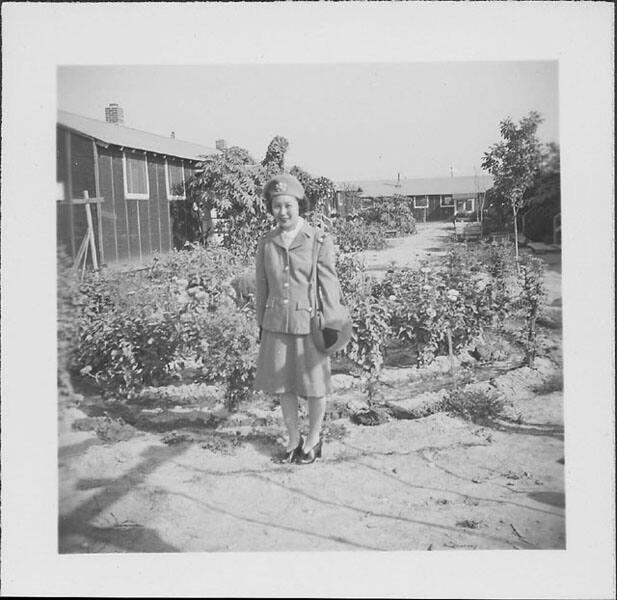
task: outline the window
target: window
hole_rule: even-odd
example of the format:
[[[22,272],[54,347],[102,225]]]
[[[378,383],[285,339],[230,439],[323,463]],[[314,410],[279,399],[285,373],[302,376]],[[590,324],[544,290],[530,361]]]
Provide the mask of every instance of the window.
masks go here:
[[[165,169],[166,178],[167,200],[180,200],[186,198],[183,163],[177,164],[171,164],[166,161],[166,171]]]
[[[454,201],[452,196],[441,196],[440,205],[442,207],[454,207]]]
[[[123,153],[123,167],[124,191],[126,199],[149,199],[149,188],[147,160],[145,155]]]
[[[414,208],[428,208],[428,197],[426,196],[418,196],[414,197]]]
[[[457,211],[473,212],[474,208],[474,198],[471,198],[467,199],[457,200]]]

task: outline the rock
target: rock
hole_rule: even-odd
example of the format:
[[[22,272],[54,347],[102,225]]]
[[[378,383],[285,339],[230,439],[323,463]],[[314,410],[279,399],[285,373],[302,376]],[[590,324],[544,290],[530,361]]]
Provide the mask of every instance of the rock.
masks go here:
[[[408,399],[396,400],[391,400],[386,403],[389,410],[394,417],[400,419],[414,419],[421,418],[439,411],[442,402],[446,396],[447,393],[444,389],[437,392],[427,392]]]
[[[382,408],[369,408],[352,414],[350,418],[356,424],[368,426],[374,426],[382,424],[389,420],[388,412]]]

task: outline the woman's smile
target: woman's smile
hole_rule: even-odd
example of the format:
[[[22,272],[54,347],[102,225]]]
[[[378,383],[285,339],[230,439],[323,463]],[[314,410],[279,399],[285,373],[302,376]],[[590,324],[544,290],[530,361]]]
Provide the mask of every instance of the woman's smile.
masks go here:
[[[283,229],[290,230],[296,227],[299,217],[299,207],[297,199],[293,196],[289,195],[278,195],[273,198],[271,206],[273,214],[279,226]]]

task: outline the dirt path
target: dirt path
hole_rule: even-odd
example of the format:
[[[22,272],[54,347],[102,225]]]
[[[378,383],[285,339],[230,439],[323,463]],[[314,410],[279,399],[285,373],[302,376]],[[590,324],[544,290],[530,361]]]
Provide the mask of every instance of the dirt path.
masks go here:
[[[307,467],[274,464],[270,456],[280,448],[266,436],[213,451],[196,442],[165,446],[160,435],[144,434],[124,442],[103,445],[92,433],[71,433],[66,426],[76,415],[74,408],[65,412],[60,458],[61,552],[128,552],[307,550],[434,550],[458,548],[564,548],[563,437],[549,426],[540,434],[506,433],[479,427],[442,414],[412,421],[393,421],[377,427],[363,427],[344,421],[345,438],[326,443],[323,461]],[[548,420],[560,421],[557,413]],[[560,412],[560,400],[553,402]]]
[[[447,245],[451,240],[454,231],[452,223],[436,222],[418,223],[416,235],[389,239],[389,248],[379,251],[366,251],[364,255],[366,262],[367,270],[385,270],[393,263],[397,266],[407,266],[414,267],[419,265],[423,260],[445,254]]]
[[[62,398],[59,409],[60,551],[64,553],[328,550],[408,550],[565,548],[565,517],[562,396],[561,391],[529,392],[523,374],[511,377],[510,394],[519,423],[503,430],[482,427],[442,413],[412,420],[393,420],[373,428],[353,424],[347,417],[329,421],[323,460],[309,466],[279,465],[271,457],[280,450],[284,429],[277,409],[248,415],[247,422],[238,421],[187,442],[164,443],[164,434],[136,432],[124,441],[105,442],[92,431],[74,431],[73,423],[86,415],[72,399]],[[418,235],[396,242],[380,255],[366,254],[373,269],[394,260],[399,264],[413,264],[431,253],[443,252],[450,225],[420,226]],[[552,298],[560,297],[558,268],[551,268],[549,276]],[[362,400],[362,392],[350,390],[344,395]],[[561,344],[560,331],[553,331],[556,346]],[[397,397],[405,396],[403,388],[398,388]]]

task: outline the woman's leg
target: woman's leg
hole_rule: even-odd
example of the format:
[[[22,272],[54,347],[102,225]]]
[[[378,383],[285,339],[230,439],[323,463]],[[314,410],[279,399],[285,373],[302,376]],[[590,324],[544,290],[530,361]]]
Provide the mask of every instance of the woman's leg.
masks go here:
[[[308,399],[309,429],[307,437],[304,441],[304,445],[303,450],[308,451],[319,442],[321,430],[325,416],[326,404],[326,397],[315,398],[317,397],[312,397]]]
[[[290,451],[294,449],[298,446],[300,439],[298,424],[298,396],[290,393],[280,394],[279,399],[284,420],[288,433],[288,442],[286,450]]]

